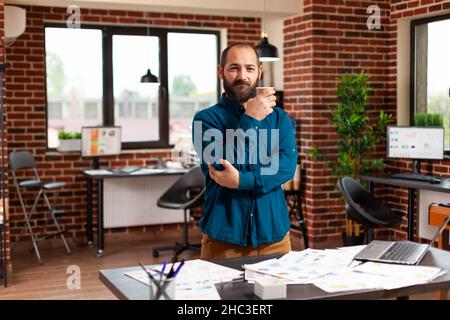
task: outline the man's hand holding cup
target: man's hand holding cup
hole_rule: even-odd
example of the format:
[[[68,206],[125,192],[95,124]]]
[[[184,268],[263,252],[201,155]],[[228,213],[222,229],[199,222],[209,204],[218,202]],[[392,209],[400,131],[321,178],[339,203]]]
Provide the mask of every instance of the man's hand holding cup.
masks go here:
[[[257,93],[255,97],[248,100],[245,106],[245,113],[250,116],[260,121],[267,117],[270,113],[274,112],[272,108],[276,105],[276,100],[274,87],[256,87]]]

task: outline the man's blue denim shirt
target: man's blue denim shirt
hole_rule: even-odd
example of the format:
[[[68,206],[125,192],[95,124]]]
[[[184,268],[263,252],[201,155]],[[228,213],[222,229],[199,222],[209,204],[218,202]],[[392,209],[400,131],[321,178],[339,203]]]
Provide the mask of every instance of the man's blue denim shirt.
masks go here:
[[[202,171],[206,178],[206,189],[204,197],[203,214],[199,224],[202,232],[217,240],[239,245],[255,247],[265,243],[273,243],[282,240],[290,228],[290,224],[287,205],[281,185],[293,178],[297,163],[297,149],[292,122],[285,111],[277,107],[273,108],[273,112],[261,121],[246,115],[244,107],[223,95],[218,104],[200,111],[193,118],[193,143],[201,162]],[[222,187],[209,177],[207,163],[211,163],[204,157],[206,151],[210,152],[213,146],[218,144],[223,148],[222,154],[217,155],[213,152],[219,158],[228,159],[234,149],[234,161],[230,161],[239,172],[239,189],[233,189]],[[241,129],[245,132],[255,132],[255,136],[246,137],[243,144],[237,139],[227,139],[227,129]],[[266,156],[261,162],[259,153],[262,146]],[[258,154],[257,160],[251,160],[249,153]],[[275,167],[269,175],[263,170]],[[250,151],[256,151],[250,145],[257,145],[258,153]],[[274,159],[278,159],[278,166],[274,165]],[[264,130],[266,138],[261,139],[262,134]],[[278,132],[278,139],[272,140],[275,136]],[[217,138],[220,132],[223,138]],[[238,162],[240,154],[243,158]]]

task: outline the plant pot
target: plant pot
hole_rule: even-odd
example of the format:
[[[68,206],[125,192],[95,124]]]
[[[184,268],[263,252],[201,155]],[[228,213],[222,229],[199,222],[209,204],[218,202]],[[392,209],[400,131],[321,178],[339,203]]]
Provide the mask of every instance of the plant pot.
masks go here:
[[[358,236],[348,236],[344,233],[342,233],[343,246],[353,246],[360,245],[364,244],[364,237],[365,237],[364,233],[362,233]]]
[[[64,140],[59,140],[59,146],[57,147],[57,151],[62,152],[81,151],[81,139],[62,139]]]

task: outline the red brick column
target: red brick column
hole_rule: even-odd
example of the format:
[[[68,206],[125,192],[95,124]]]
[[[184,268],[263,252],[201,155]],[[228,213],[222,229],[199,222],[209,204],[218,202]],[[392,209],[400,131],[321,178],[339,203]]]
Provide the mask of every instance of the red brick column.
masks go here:
[[[306,153],[314,146],[318,146],[320,150],[336,154],[336,144],[335,127],[329,122],[330,113],[336,106],[337,102],[335,90],[338,84],[337,77],[347,73],[358,73],[363,69],[371,76],[370,85],[374,88],[374,92],[370,98],[368,108],[370,117],[374,118],[381,108],[390,113],[395,113],[395,103],[389,81],[389,3],[381,1],[305,0],[302,15],[284,20],[285,59],[284,63],[285,75],[284,81],[287,110],[297,119],[298,125],[297,137],[302,167],[302,190],[308,230],[312,246],[317,247],[327,246],[330,242],[335,243],[340,241],[344,226],[344,204],[335,186],[335,181],[330,170],[326,169],[323,162],[313,160]],[[366,11],[368,6],[377,4],[381,10],[381,30],[368,30],[366,23],[369,15]],[[378,157],[383,156],[383,145],[373,155]]]

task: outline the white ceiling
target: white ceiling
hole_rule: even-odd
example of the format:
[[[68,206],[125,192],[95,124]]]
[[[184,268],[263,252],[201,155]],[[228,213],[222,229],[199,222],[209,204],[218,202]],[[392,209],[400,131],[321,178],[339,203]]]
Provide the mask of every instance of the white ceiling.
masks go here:
[[[140,11],[163,12],[219,15],[240,16],[263,16],[264,6],[264,0],[5,0],[5,4],[31,5],[35,5],[59,7],[67,7],[70,5],[77,5],[81,8],[122,9]],[[301,11],[303,0],[266,0],[266,15],[284,17],[298,15]]]

